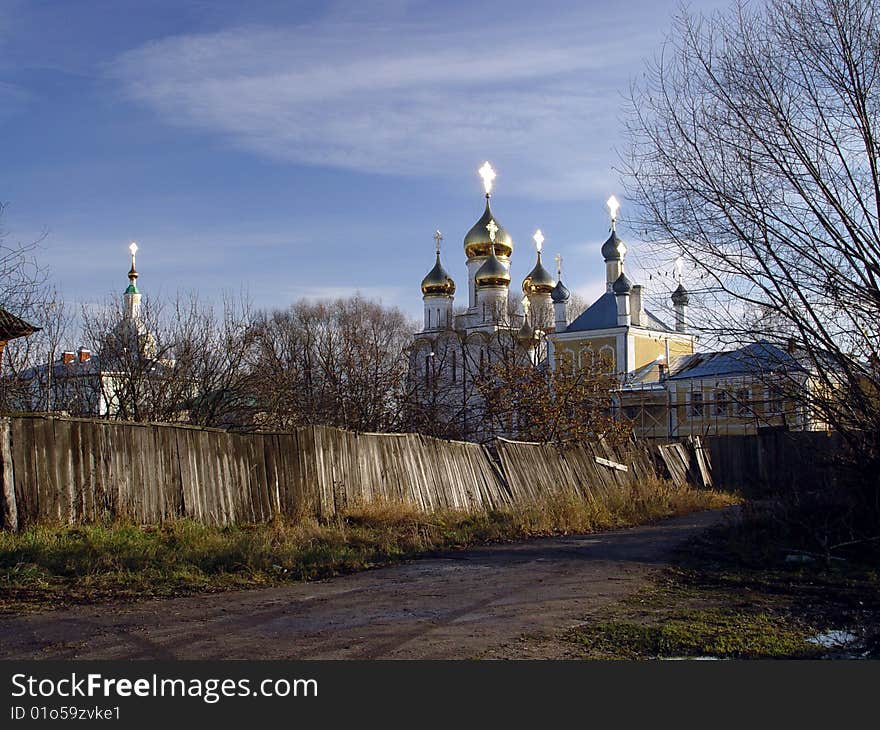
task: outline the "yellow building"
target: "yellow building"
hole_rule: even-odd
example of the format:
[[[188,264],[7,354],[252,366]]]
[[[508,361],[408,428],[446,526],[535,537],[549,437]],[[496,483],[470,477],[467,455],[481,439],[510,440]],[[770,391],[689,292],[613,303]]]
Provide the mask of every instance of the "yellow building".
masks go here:
[[[755,342],[730,351],[696,353],[671,358],[668,365],[652,363],[632,373],[617,394],[621,415],[632,420],[635,433],[641,437],[673,440],[695,436],[737,435],[754,434],[760,429],[771,428],[791,430],[825,430],[829,425],[810,407],[810,394],[817,391],[819,381],[812,372],[808,360],[795,351],[787,351],[766,342]]]
[[[556,360],[568,360],[575,366],[586,367],[596,361],[610,362],[622,385],[626,383],[630,374],[650,364],[661,364],[673,358],[694,353],[694,337],[686,331],[687,294],[682,285],[671,295],[676,317],[675,327],[671,327],[645,307],[646,292],[643,286],[631,283],[624,271],[626,246],[616,233],[616,225],[612,216],[612,232],[601,248],[606,270],[606,291],[589,307],[570,323],[561,322],[557,318],[555,331],[549,337],[552,344],[552,357]],[[616,211],[616,201],[612,198],[612,210],[613,215]]]
[[[549,334],[551,364],[566,360],[576,367],[589,367],[596,363],[610,363],[621,384],[614,395],[619,415],[632,421],[636,436],[669,440],[697,436],[756,433],[759,428],[785,428],[795,430],[816,430],[828,427],[804,406],[805,395],[815,385],[807,363],[795,354],[766,343],[751,343],[733,351],[696,353],[694,335],[687,331],[688,292],[681,283],[669,294],[676,321],[671,327],[645,307],[645,288],[630,282],[624,270],[627,247],[617,234],[613,219],[616,203],[612,197],[612,232],[601,249],[606,271],[606,290],[593,304],[568,324],[557,315],[555,331]],[[563,298],[554,290],[554,303]]]

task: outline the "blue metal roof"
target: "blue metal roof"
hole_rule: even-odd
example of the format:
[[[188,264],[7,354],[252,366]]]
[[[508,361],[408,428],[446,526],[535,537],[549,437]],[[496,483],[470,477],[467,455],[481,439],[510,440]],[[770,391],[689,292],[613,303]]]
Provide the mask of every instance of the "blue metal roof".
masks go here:
[[[613,291],[607,291],[582,313],[566,328],[565,332],[587,331],[617,327],[617,307]],[[668,326],[651,312],[646,310],[646,322],[640,326],[649,329],[664,331],[671,331]]]
[[[805,371],[804,367],[788,352],[767,342],[755,342],[733,351],[698,353],[685,362],[678,371],[669,376],[669,380],[765,373],[773,371]]]
[[[617,311],[614,293],[607,291],[582,313],[566,328],[565,332],[585,331],[617,327]]]

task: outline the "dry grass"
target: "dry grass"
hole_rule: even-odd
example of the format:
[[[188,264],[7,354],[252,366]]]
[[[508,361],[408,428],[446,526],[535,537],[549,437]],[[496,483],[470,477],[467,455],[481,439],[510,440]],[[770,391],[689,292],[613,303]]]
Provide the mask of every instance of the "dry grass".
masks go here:
[[[630,526],[698,510],[730,505],[735,499],[723,493],[677,488],[666,482],[658,481],[591,500],[565,496],[549,496],[540,504],[482,513],[438,512],[428,515],[402,504],[355,505],[335,520],[321,523],[313,519],[219,528],[182,520],[154,527],[115,523],[68,527],[36,527],[18,534],[0,533],[0,610],[21,610],[28,607],[138,598],[271,585],[292,580],[309,580],[364,569],[436,551],[537,536],[579,533]]]

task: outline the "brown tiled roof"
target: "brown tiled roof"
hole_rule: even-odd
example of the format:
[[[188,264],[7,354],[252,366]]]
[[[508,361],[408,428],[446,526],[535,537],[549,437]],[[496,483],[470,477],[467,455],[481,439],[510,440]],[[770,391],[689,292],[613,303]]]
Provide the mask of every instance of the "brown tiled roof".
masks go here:
[[[0,340],[5,341],[29,335],[42,328],[34,326],[10,313],[4,309],[0,308]]]

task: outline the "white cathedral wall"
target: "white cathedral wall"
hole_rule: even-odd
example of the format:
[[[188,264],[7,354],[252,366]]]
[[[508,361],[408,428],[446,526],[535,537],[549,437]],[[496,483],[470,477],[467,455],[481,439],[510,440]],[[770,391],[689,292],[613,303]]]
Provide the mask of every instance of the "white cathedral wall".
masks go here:
[[[485,257],[480,257],[469,259],[466,264],[468,273],[468,308],[475,311],[477,307],[477,297],[475,283],[475,276],[477,271],[485,260]]]
[[[453,298],[442,295],[428,295],[423,297],[424,307],[424,330],[428,331],[445,329],[452,326],[453,322]]]

